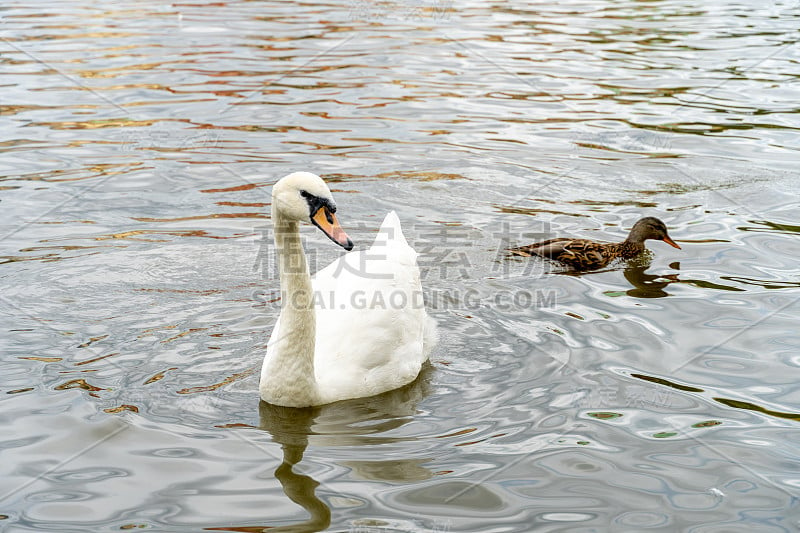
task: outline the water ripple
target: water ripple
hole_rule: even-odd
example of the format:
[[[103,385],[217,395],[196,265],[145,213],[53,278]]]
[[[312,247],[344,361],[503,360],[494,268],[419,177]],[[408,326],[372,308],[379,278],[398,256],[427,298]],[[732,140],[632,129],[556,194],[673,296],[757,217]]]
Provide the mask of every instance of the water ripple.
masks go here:
[[[46,11],[16,1],[4,6],[0,156],[0,273],[4,330],[0,418],[6,426],[0,492],[7,495],[0,525],[22,531],[127,529],[308,530],[375,528],[409,531],[561,531],[568,529],[791,531],[796,510],[796,404],[798,257],[797,167],[798,89],[797,7],[792,2],[573,0],[561,3],[383,2],[332,0],[326,2],[91,5],[67,0]],[[269,228],[270,187],[280,176],[300,168],[316,171],[333,184],[343,223],[359,244],[371,240],[383,213],[394,208],[419,252],[432,312],[439,321],[443,339],[421,381],[385,397],[293,413],[257,404],[257,371],[279,304]],[[505,248],[567,234],[616,241],[644,214],[664,219],[683,251],[652,241],[645,260],[575,277],[541,261],[507,260]],[[304,231],[313,270],[337,257],[321,236]]]

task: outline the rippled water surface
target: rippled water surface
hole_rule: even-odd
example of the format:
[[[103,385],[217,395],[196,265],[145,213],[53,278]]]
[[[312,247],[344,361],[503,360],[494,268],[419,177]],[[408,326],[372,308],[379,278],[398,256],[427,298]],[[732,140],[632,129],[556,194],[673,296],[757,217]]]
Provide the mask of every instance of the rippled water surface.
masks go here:
[[[800,529],[799,435],[800,149],[800,7],[793,1],[594,0],[558,2],[414,0],[338,2],[5,2],[0,9],[0,271],[2,327],[0,370],[0,531],[239,531],[438,532],[613,531],[774,532]],[[430,367],[412,386],[381,396],[302,411],[258,405],[257,374],[279,307],[269,220],[270,185],[296,169],[315,171],[332,184],[342,222],[360,247],[370,242],[385,212],[396,209],[420,258],[429,305],[443,333]],[[539,261],[506,258],[503,249],[559,234],[620,241],[636,219],[647,214],[663,218],[682,251],[651,240],[647,258],[583,275],[570,275]],[[342,253],[308,227],[303,230],[313,269]]]

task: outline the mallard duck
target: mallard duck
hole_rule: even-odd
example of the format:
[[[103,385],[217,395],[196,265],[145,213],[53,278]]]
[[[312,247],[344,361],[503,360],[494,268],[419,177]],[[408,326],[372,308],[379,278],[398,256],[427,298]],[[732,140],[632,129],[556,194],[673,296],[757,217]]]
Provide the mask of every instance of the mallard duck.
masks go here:
[[[601,268],[618,259],[630,259],[640,254],[645,250],[644,241],[651,239],[660,240],[680,250],[680,246],[669,237],[666,225],[659,219],[652,217],[645,217],[640,219],[635,223],[628,236],[623,242],[615,243],[603,243],[585,239],[557,238],[525,246],[510,249],[509,252],[514,255],[527,257],[536,255],[557,261],[578,270],[589,270]]]

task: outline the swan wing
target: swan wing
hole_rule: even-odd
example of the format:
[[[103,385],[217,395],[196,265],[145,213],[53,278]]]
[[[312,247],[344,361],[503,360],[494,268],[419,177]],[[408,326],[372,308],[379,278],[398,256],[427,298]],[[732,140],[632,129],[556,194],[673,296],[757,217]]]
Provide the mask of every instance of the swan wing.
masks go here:
[[[392,211],[387,215],[373,244],[368,250],[348,253],[319,272],[312,281],[315,296],[316,328],[315,372],[319,392],[327,402],[376,394],[402,386],[415,378],[428,356],[433,340],[433,323],[425,310],[416,252],[409,246],[403,234],[398,216]]]

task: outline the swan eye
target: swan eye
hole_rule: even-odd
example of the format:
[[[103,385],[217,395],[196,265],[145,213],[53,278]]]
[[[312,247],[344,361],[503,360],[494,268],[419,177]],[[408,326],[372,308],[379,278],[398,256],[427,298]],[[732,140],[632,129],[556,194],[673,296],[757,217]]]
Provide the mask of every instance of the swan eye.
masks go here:
[[[302,189],[300,193],[303,198],[305,198],[310,210],[310,216],[313,218],[320,208],[324,208],[331,213],[336,213],[336,205],[331,200],[317,196]]]
[[[304,190],[300,191],[301,196],[305,199],[308,205],[310,210],[310,215],[313,216],[316,212],[323,204],[320,198]]]

